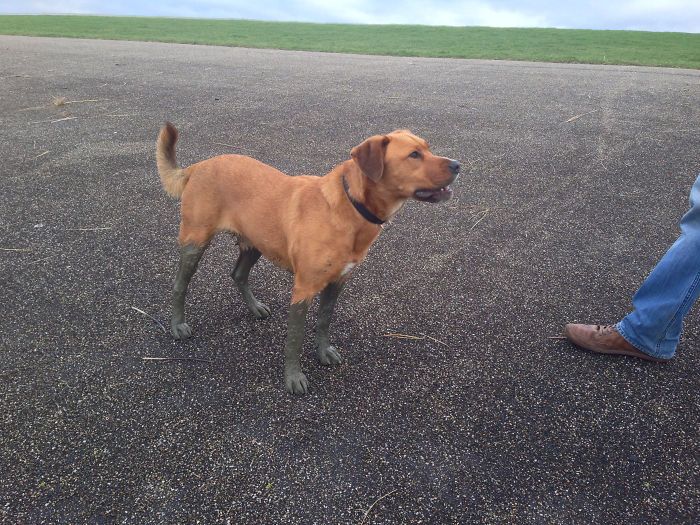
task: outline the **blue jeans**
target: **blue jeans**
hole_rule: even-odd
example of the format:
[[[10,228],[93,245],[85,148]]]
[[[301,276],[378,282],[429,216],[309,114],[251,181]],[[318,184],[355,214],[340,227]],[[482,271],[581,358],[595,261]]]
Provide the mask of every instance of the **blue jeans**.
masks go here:
[[[680,224],[681,234],[646,279],[633,298],[634,310],[615,326],[617,330],[630,344],[653,357],[665,359],[673,357],[680,337],[684,317],[700,294],[700,175],[690,191],[690,209],[682,218]]]

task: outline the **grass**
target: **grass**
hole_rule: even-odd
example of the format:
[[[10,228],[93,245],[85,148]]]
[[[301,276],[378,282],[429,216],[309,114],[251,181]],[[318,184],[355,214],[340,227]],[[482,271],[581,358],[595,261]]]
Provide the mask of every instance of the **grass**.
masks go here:
[[[607,31],[552,29],[519,29],[468,27],[442,27],[395,25],[354,25],[270,22],[239,20],[185,19],[130,17],[18,15],[0,16],[0,34],[167,42],[262,48],[406,56],[496,59],[602,64],[626,64],[700,69],[700,34],[627,31]]]

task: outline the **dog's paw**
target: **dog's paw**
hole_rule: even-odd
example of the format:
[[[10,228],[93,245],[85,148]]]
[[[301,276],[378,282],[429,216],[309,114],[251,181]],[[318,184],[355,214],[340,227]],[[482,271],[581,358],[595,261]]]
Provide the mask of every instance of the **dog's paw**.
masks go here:
[[[174,338],[179,340],[183,340],[191,337],[192,333],[191,329],[187,323],[183,322],[184,323],[171,323],[171,332]]]
[[[263,303],[259,301],[255,301],[255,303],[249,305],[250,310],[253,314],[258,320],[262,320],[267,318],[271,315],[271,311],[269,307]]]
[[[290,393],[297,395],[303,395],[308,393],[309,386],[307,378],[303,372],[299,371],[297,372],[292,372],[288,373],[286,372],[284,377],[286,390]]]
[[[329,366],[333,365],[337,365],[341,363],[342,359],[340,354],[334,346],[328,346],[324,347],[318,347],[316,352],[319,362],[323,365]]]

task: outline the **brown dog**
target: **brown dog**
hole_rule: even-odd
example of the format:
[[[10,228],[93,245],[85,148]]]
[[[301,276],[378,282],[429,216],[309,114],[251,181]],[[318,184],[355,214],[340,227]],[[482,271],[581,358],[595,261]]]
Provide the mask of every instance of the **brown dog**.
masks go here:
[[[236,155],[224,155],[200,162],[183,169],[177,167],[174,148],[178,135],[174,126],[168,122],[160,131],[157,143],[157,164],[163,187],[172,197],[181,197],[180,264],[173,291],[172,335],[178,339],[190,337],[192,331],[185,321],[184,305],[187,286],[208,243],[217,232],[228,231],[237,235],[241,251],[232,276],[250,310],[259,320],[270,316],[269,308],[256,299],[248,286],[248,276],[251,268],[262,254],[272,262],[293,272],[294,279],[285,349],[284,382],[289,393],[302,394],[308,392],[308,382],[300,367],[300,355],[308,306],[316,294],[321,293],[316,335],[317,357],[323,365],[339,364],[342,358],[329,342],[328,332],[331,316],[339,293],[351,270],[364,259],[370,246],[381,232],[381,224],[394,216],[409,198],[435,203],[449,199],[452,193],[449,186],[457,177],[460,167],[457,161],[433,155],[425,141],[406,130],[397,130],[387,135],[370,137],[351,151],[351,159],[340,164],[325,176],[289,176],[252,158]]]

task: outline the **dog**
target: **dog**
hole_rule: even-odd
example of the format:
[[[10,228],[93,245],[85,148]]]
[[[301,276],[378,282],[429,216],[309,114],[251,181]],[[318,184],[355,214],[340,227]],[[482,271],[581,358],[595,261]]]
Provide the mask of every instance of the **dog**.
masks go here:
[[[329,324],[339,293],[355,267],[364,260],[370,247],[382,230],[382,224],[392,218],[409,199],[432,203],[448,200],[452,194],[450,186],[458,176],[461,165],[455,160],[434,155],[426,141],[406,130],[397,130],[385,135],[373,135],[351,150],[350,159],[336,166],[325,176],[289,176],[253,158],[239,155],[221,155],[180,169],[176,162],[175,146],[179,132],[168,122],[160,130],[156,146],[157,167],[162,185],[168,194],[181,200],[181,219],[179,231],[180,262],[172,293],[171,333],[177,339],[189,338],[192,332],[185,319],[185,297],[188,285],[209,242],[216,233],[226,231],[237,235],[240,254],[231,275],[249,309],[256,318],[265,319],[271,310],[254,296],[248,284],[249,272],[261,255],[295,274],[284,353],[284,385],[291,394],[307,394],[310,385],[299,364],[308,307],[315,296],[321,294],[315,339],[317,356],[322,365],[337,365],[342,361],[338,350],[329,342]]]

